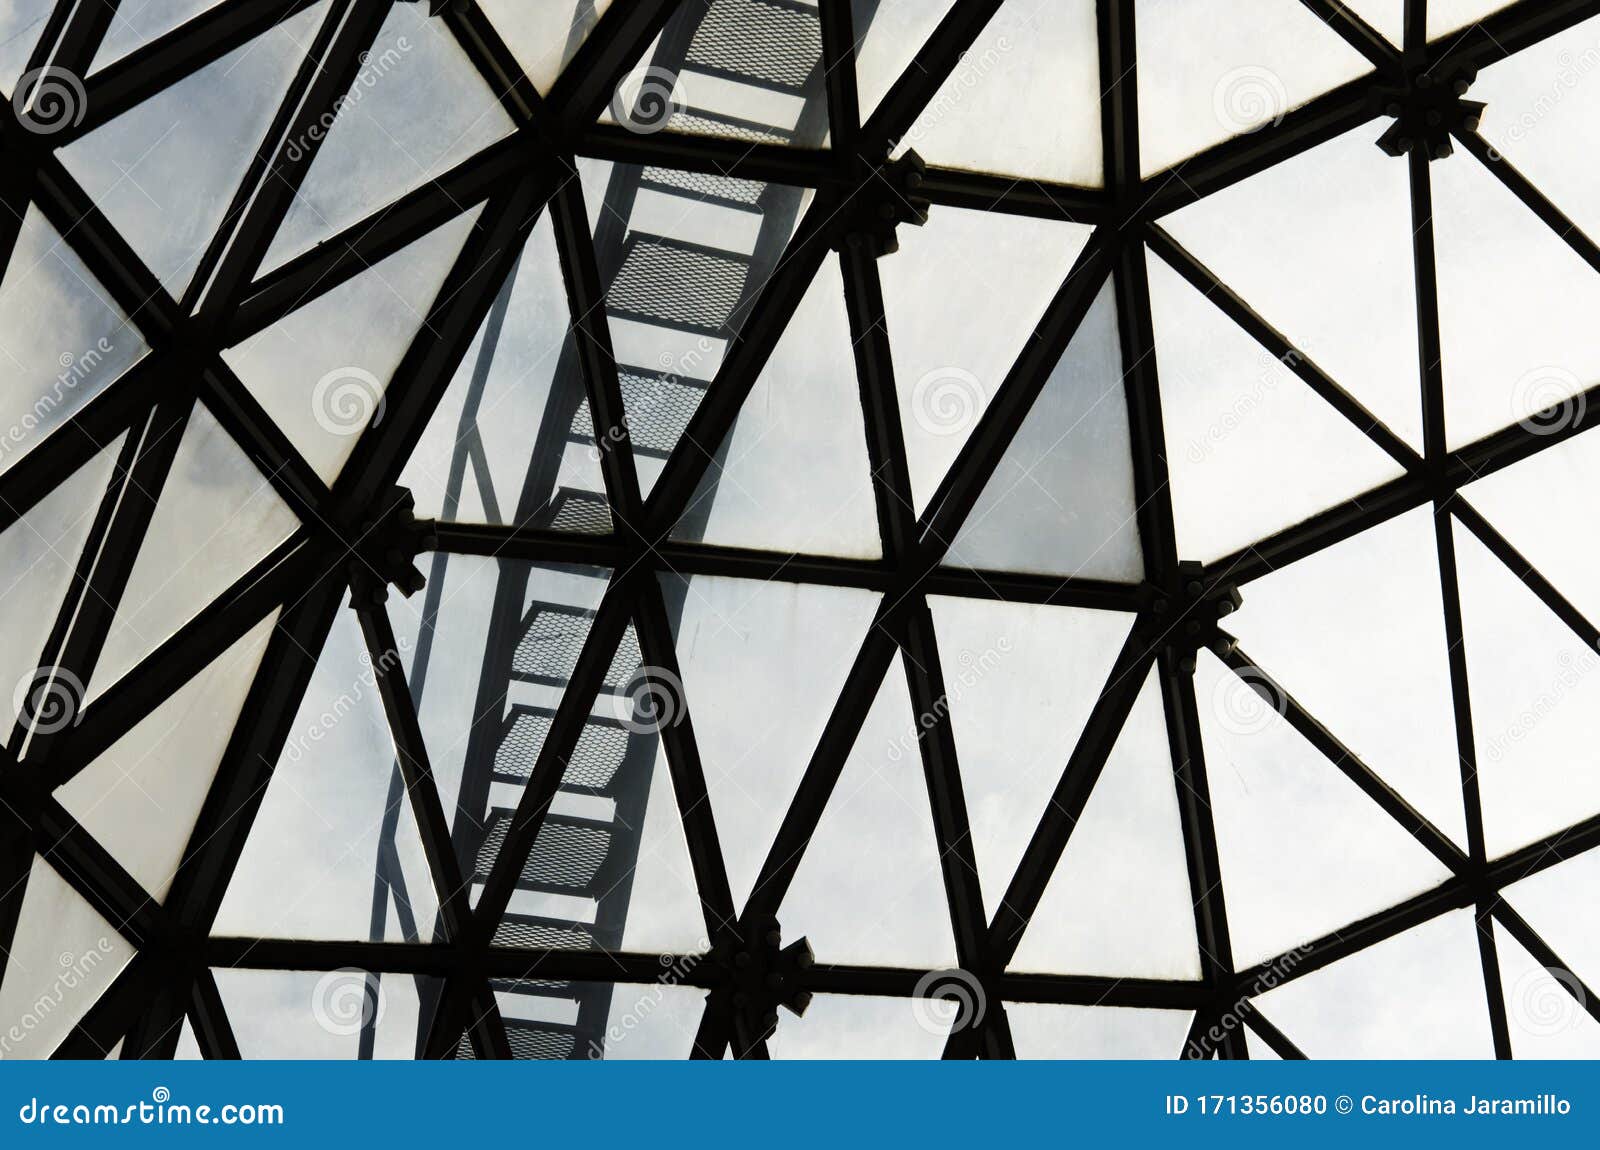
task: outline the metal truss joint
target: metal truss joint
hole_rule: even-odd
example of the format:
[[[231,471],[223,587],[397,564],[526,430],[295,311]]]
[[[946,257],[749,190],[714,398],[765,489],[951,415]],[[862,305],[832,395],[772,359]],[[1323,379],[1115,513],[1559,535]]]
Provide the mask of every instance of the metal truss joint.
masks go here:
[[[1235,642],[1220,626],[1220,621],[1242,605],[1242,597],[1234,582],[1208,581],[1202,563],[1181,560],[1178,565],[1178,579],[1175,587],[1157,588],[1149,612],[1140,617],[1148,632],[1152,645],[1170,649],[1178,666],[1185,672],[1193,672],[1200,648],[1210,649],[1220,658],[1226,658]]]
[[[352,605],[357,608],[380,606],[386,600],[389,586],[393,585],[407,598],[423,588],[427,580],[415,565],[417,555],[436,546],[431,521],[419,521],[415,516],[414,497],[408,489],[397,486],[389,489],[376,500],[372,513],[360,523],[354,539],[350,541],[348,567],[352,590]]]
[[[1408,78],[1404,85],[1379,85],[1373,89],[1371,98],[1394,122],[1376,142],[1390,156],[1400,157],[1419,147],[1430,160],[1444,159],[1452,154],[1451,134],[1458,131],[1473,132],[1478,128],[1485,104],[1463,98],[1476,78],[1477,68],[1465,63],[1442,66],[1436,71],[1423,71]]]
[[[915,151],[909,150],[898,159],[879,164],[862,164],[856,189],[844,198],[841,214],[845,217],[835,246],[839,248],[865,246],[875,258],[898,251],[897,229],[900,225],[921,226],[927,222],[931,201],[923,192],[927,165]]]
[[[808,1008],[812,994],[802,986],[806,974],[815,964],[809,941],[803,937],[783,946],[781,928],[775,916],[763,916],[724,935],[711,947],[711,957],[723,976],[726,1000],[732,1006],[735,1057],[747,1057],[777,1028],[780,1005],[799,1017]]]

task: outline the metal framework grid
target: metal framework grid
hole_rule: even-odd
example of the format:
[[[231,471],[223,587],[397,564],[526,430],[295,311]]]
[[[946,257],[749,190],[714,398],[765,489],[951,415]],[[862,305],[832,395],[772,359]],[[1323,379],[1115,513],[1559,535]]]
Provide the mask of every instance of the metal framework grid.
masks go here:
[[[492,935],[625,627],[634,622],[647,664],[678,673],[657,571],[864,587],[884,596],[743,913],[733,905],[691,722],[662,731],[710,939],[749,947],[777,910],[880,682],[899,652],[915,709],[938,718],[919,741],[960,964],[980,980],[991,1007],[979,1025],[950,1035],[946,1057],[1013,1057],[1005,1000],[1194,1009],[1185,1057],[1247,1057],[1242,1032],[1212,1030],[1231,1011],[1281,1057],[1303,1056],[1251,1003],[1265,976],[1297,978],[1454,908],[1474,907],[1496,1056],[1512,1054],[1491,922],[1500,923],[1598,1019],[1600,1001],[1497,893],[1507,884],[1600,843],[1600,816],[1494,861],[1485,853],[1451,536],[1459,521],[1592,648],[1600,632],[1464,500],[1457,488],[1588,428],[1600,407],[1600,387],[1584,393],[1575,418],[1552,435],[1514,426],[1457,450],[1445,446],[1428,159],[1409,154],[1426,450],[1419,457],[1308,359],[1286,359],[1298,376],[1404,468],[1402,477],[1202,569],[1203,585],[1249,581],[1417,506],[1433,506],[1469,845],[1464,853],[1285,693],[1287,721],[1452,872],[1442,885],[1315,941],[1291,971],[1233,966],[1192,681],[1163,606],[1183,595],[1165,460],[1143,248],[1169,263],[1277,358],[1291,345],[1160,228],[1156,218],[1384,114],[1374,91],[1447,66],[1489,64],[1600,12],[1600,0],[1521,0],[1448,40],[1427,44],[1425,1],[1407,0],[1401,51],[1332,0],[1302,0],[1373,64],[1374,72],[1153,176],[1140,178],[1133,0],[1099,0],[1105,189],[1086,189],[931,168],[921,189],[932,203],[1091,222],[1094,234],[921,518],[914,517],[877,268],[851,203],[883,173],[890,152],[1001,3],[959,0],[865,123],[856,100],[850,2],[820,0],[831,151],[669,134],[642,136],[596,122],[618,82],[679,7],[673,0],[613,4],[543,99],[474,3],[444,5],[443,19],[518,125],[517,133],[264,277],[255,273],[318,148],[310,127],[347,90],[391,0],[336,0],[265,139],[313,141],[301,151],[262,146],[183,299],[172,298],[58,161],[53,151],[311,5],[309,0],[231,0],[90,77],[86,120],[54,137],[34,136],[5,108],[0,258],[9,259],[27,203],[35,203],[143,331],[153,352],[0,478],[0,530],[12,524],[116,435],[131,430],[84,555],[48,646],[56,666],[89,681],[192,403],[199,396],[303,520],[301,529],[96,701],[83,723],[54,733],[13,731],[0,768],[0,943],[8,952],[36,851],[139,949],[55,1056],[171,1057],[186,1015],[205,1057],[240,1056],[210,968],[339,969],[437,975],[445,986],[427,1030],[425,1054],[449,1057],[465,1031],[478,1058],[511,1056],[490,980],[524,978],[651,982],[676,956],[500,947]],[[587,393],[614,530],[603,537],[439,522],[423,526],[442,552],[606,566],[614,571],[479,905],[471,908],[403,673],[366,535],[541,211],[554,220]],[[211,926],[336,610],[351,586],[440,904],[447,940],[423,945],[211,937]],[[574,158],[580,155],[815,188],[817,193],[649,498],[641,497]],[[814,274],[831,248],[841,250],[884,558],[874,561],[756,552],[667,539]],[[1139,614],[999,908],[983,906],[926,594],[1134,609]],[[942,567],[941,559],[1101,285],[1116,290],[1146,581],[1138,586]],[[1021,974],[1005,969],[1150,668],[1159,669],[1204,973],[1198,982]],[[388,389],[388,416],[364,433],[337,483],[328,488],[219,357],[220,351],[477,204],[486,207]],[[168,897],[158,905],[52,794],[262,619],[283,608]],[[684,983],[710,990],[695,1056],[765,1056],[765,1029],[751,1027],[722,964],[688,963]],[[116,5],[58,3],[29,64],[87,72]],[[1457,130],[1460,142],[1598,272],[1600,249],[1473,131]],[[924,971],[820,964],[794,975],[807,991],[910,996]],[[1241,650],[1228,665],[1270,683]]]

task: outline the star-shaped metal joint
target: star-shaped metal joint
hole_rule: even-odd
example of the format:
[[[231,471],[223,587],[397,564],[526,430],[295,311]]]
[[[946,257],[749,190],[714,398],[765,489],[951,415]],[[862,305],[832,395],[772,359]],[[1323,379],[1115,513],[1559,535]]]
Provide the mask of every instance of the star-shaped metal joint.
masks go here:
[[[809,941],[803,937],[784,947],[779,921],[769,916],[720,938],[709,953],[725,978],[725,986],[716,993],[723,994],[732,1012],[734,1056],[743,1058],[774,1032],[778,1023],[778,1007],[784,1007],[797,1016],[804,1015],[812,995],[802,987],[803,974],[815,964]]]
[[[1230,653],[1235,640],[1220,628],[1221,620],[1238,609],[1243,601],[1236,584],[1206,580],[1202,563],[1185,561],[1178,564],[1178,579],[1175,587],[1158,590],[1150,608],[1147,622],[1153,643],[1166,647],[1175,654],[1179,668],[1187,672],[1194,671],[1198,651],[1205,647],[1222,659]]]
[[[1467,64],[1442,72],[1421,72],[1400,86],[1381,86],[1373,90],[1373,98],[1394,122],[1376,142],[1389,155],[1399,157],[1418,147],[1429,160],[1443,159],[1452,154],[1451,132],[1459,130],[1477,131],[1485,104],[1463,98],[1476,78],[1476,69]]]
[[[902,157],[879,166],[862,165],[860,182],[854,192],[849,195],[842,210],[845,217],[837,246],[865,244],[876,258],[898,251],[897,229],[900,225],[921,226],[927,222],[930,200],[921,192],[927,166],[914,150],[908,150]]]
[[[388,587],[392,585],[408,598],[424,587],[425,578],[414,562],[418,554],[436,545],[436,539],[431,533],[431,521],[417,521],[413,495],[408,489],[396,486],[388,489],[374,503],[373,513],[360,524],[354,540],[350,542],[348,566],[352,591],[352,606],[380,606],[387,598]]]

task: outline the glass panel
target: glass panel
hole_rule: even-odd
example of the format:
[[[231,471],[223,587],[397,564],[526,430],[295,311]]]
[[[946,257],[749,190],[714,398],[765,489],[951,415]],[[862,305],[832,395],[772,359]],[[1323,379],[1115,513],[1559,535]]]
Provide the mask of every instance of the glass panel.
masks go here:
[[[0,359],[7,367],[0,379],[0,420],[8,426],[0,440],[0,473],[22,457],[148,350],[143,337],[36,207],[28,207],[0,287]]]
[[[185,1018],[174,1055],[174,1060],[201,1060],[203,1056],[200,1051],[191,1019]]]
[[[338,613],[276,766],[213,927],[215,935],[430,942],[434,936],[437,901],[405,787],[395,765],[395,752],[377,689],[375,672],[353,610]]]
[[[328,6],[324,0],[62,149],[59,157],[113,224],[173,295],[181,294],[228,207]]]
[[[1055,0],[1045,5],[1032,0],[1007,0],[979,35],[898,146],[897,153],[915,149],[928,163],[1080,185],[1100,186],[1103,180],[1099,103],[1101,91],[1094,0]],[[1049,115],[1018,115],[1019,109],[1050,109]]]
[[[1403,45],[1404,33],[1404,0],[1343,0],[1344,7],[1350,10],[1387,38],[1397,47]],[[1449,0],[1434,0],[1436,4]]]
[[[1269,705],[1207,652],[1202,650],[1195,683],[1234,961],[1239,966],[1265,961],[1439,884],[1449,876],[1444,867],[1309,744]],[[1237,701],[1245,691],[1256,703],[1247,705]]]
[[[936,1059],[941,1056],[952,1021],[946,1010],[955,1010],[954,1004],[937,1001],[851,995],[816,994],[803,1017],[781,1012],[779,1026],[767,1045],[773,1059]]]
[[[0,9],[0,89],[8,98],[12,95],[15,84],[26,68],[34,47],[54,5],[52,0],[13,0]]]
[[[663,578],[667,599],[683,603],[674,630],[679,661],[735,904],[743,906],[873,618],[879,595],[861,590],[697,576],[685,582]]]
[[[955,0],[852,0],[852,16],[856,39],[855,50],[859,104],[862,120],[866,121],[892,86],[913,64],[916,54],[952,7]]]
[[[680,964],[664,969],[656,984],[517,982],[497,984],[497,997],[515,1059],[683,1060],[689,1058],[704,1009],[705,991],[676,984],[693,963],[693,959],[682,959]]]
[[[447,170],[511,132],[513,125],[442,21],[428,19],[428,9],[411,4],[394,4],[353,83],[262,263],[263,270],[270,270]]]
[[[1246,1049],[1250,1060],[1282,1060],[1280,1056],[1262,1039],[1247,1027],[1244,1031]]]
[[[1420,451],[1422,430],[1407,165],[1373,146],[1383,127],[1368,124],[1201,200],[1164,219],[1163,227],[1381,420]]]
[[[187,682],[56,793],[57,800],[158,900],[165,899],[277,619],[274,611],[202,672]]]
[[[1600,655],[1589,649],[1465,528],[1458,524],[1454,531],[1461,592],[1464,636],[1486,845],[1491,858],[1563,829],[1600,809],[1600,779],[1591,767],[1596,737],[1595,717],[1600,714]]]
[[[1090,232],[1087,226],[939,206],[923,228],[899,228],[900,251],[878,263],[912,488],[918,513],[922,511],[1020,353],[1026,348],[1046,307],[1066,279]]]
[[[808,937],[818,961],[926,968],[955,966],[956,955],[941,867],[941,853],[932,818],[918,744],[919,722],[913,711],[906,679],[898,660],[891,665],[803,857],[779,915],[787,938]]]
[[[1430,39],[1459,29],[1505,7],[1509,0],[1429,0],[1427,19],[1427,34]]]
[[[1153,671],[1147,680],[1077,823],[1011,964],[1013,970],[1171,979],[1199,979],[1201,971],[1187,866],[1161,691]]]
[[[1449,446],[1461,446],[1519,420],[1535,429],[1569,423],[1583,401],[1568,399],[1600,380],[1600,349],[1586,336],[1600,302],[1600,277],[1473,157],[1459,149],[1453,157],[1431,164],[1439,291],[1440,330]]]
[[[525,0],[478,0],[478,5],[511,50],[527,76],[541,94],[545,94],[592,30],[599,17],[610,7],[610,0],[546,0],[542,3],[530,4]]]
[[[1594,1059],[1600,1056],[1600,1026],[1579,999],[1584,993],[1567,970],[1553,972],[1542,965],[1496,920],[1494,930],[1501,985],[1504,996],[1513,1055],[1519,1059]]]
[[[123,0],[117,6],[113,18],[94,60],[91,71],[98,70],[144,46],[218,4],[219,0]]]
[[[1309,1058],[1336,1059],[1407,1058],[1490,1059],[1494,1054],[1472,909],[1460,908],[1319,970],[1279,986],[1258,998],[1263,1011]]]
[[[351,968],[324,972],[216,968],[213,973],[243,1059],[352,1060],[357,1058],[416,1059],[425,1025],[419,1026],[424,1001],[431,1006],[440,992],[441,980],[425,976],[369,973]]]
[[[1175,1059],[1183,1049],[1193,1012],[1134,1008],[1007,1002],[1005,1009],[1018,1059]]]
[[[134,955],[134,948],[40,856],[34,855],[0,989],[0,1019],[5,1021],[0,1036],[0,1059],[47,1059],[110,985]]]
[[[333,484],[366,426],[381,419],[389,380],[422,326],[481,209],[474,208],[223,353],[225,360],[325,482]]]
[[[950,711],[985,907],[997,907],[1062,773],[1131,624],[1131,616],[1119,613],[930,596],[929,602],[944,667]]]
[[[48,666],[52,655],[44,650],[72,581],[81,552],[121,453],[121,436],[41,500],[0,535],[0,632],[7,640],[0,648],[0,716],[4,716],[6,737],[21,712],[25,720],[44,722],[75,721],[83,693],[83,684],[68,681]],[[65,702],[65,710],[56,710],[57,702]]]
[[[1434,824],[1464,847],[1466,834],[1437,557],[1430,506],[1413,510],[1242,587],[1243,606],[1224,623],[1252,660]],[[1250,728],[1262,706],[1259,695],[1243,684],[1226,686],[1214,702],[1219,720]]]
[[[1139,139],[1143,175],[1151,175],[1212,144],[1278,122],[1291,109],[1340,84],[1370,71],[1370,64],[1305,6],[1273,0],[1232,0],[1224,20],[1213,7],[1176,0],[1140,0],[1136,5],[1137,26]]]
[[[1592,987],[1600,978],[1600,904],[1589,895],[1600,883],[1600,851],[1591,849],[1536,872],[1505,888],[1503,895],[1512,908],[1521,913],[1571,970]]]
[[[299,528],[299,520],[203,404],[196,403],[190,415],[90,683],[91,699],[117,680]]]
[[[531,234],[511,282],[483,324],[400,479],[415,494],[418,514],[447,519],[605,532],[612,528],[584,385],[571,341],[568,306],[549,213],[543,213]]]
[[[953,565],[1138,582],[1144,571],[1136,524],[1132,463],[1114,295],[1107,283],[1085,317],[955,539],[947,561]]]
[[[805,295],[746,400],[734,427],[714,457],[690,507],[674,534],[726,545],[872,558],[881,556],[860,397],[837,258],[829,256]]]
[[[1148,266],[1164,430],[1179,551],[1185,558],[1211,562],[1404,473],[1402,468],[1293,374],[1289,367],[1248,336],[1158,257],[1148,256]]]

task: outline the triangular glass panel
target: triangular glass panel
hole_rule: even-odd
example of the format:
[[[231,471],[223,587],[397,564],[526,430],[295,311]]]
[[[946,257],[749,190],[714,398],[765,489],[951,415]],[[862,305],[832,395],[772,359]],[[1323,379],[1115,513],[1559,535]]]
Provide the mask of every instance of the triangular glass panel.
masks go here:
[[[1591,849],[1536,872],[1505,888],[1501,894],[1510,906],[1522,915],[1571,970],[1592,987],[1600,982],[1600,903],[1588,896],[1600,881],[1600,851]]]
[[[547,0],[543,3],[530,4],[523,0],[479,0],[478,6],[510,49],[526,75],[542,96],[547,92],[610,5],[610,0]]]
[[[118,976],[135,954],[133,946],[41,857],[34,855],[10,950],[4,957],[4,977],[0,981],[0,1018],[6,1021],[5,1033],[0,1034],[0,1059],[47,1059]]]
[[[217,6],[219,0],[135,0],[119,4],[94,59],[91,71],[95,71],[108,65],[176,29],[189,20]]]
[[[1250,338],[1160,258],[1147,257],[1165,439],[1179,554],[1209,563],[1402,474],[1404,469],[1292,373],[1289,367]]]
[[[1008,1002],[1004,1005],[1018,1059],[1065,1059],[1172,1060],[1182,1051],[1193,1016],[1190,1011],[1042,1003]]]
[[[944,669],[951,722],[959,760],[984,904],[993,916],[1070,757],[1132,623],[1131,616],[1115,612],[932,596],[928,597]]]
[[[1261,705],[1255,691],[1203,650],[1195,676],[1207,776],[1235,965],[1241,967],[1272,958],[1440,884],[1450,872],[1292,729],[1273,707]],[[1258,702],[1248,709],[1234,702],[1238,692],[1249,692]]]
[[[395,4],[370,49],[263,261],[262,270],[270,270],[383,207],[406,192],[438,176],[512,131],[512,123],[442,20],[431,20],[426,6]]]
[[[822,36],[817,7],[774,0],[697,1],[680,5],[656,40],[619,84],[601,118],[643,135],[663,130],[778,144],[791,143],[813,148],[826,145],[827,114],[821,79]]]
[[[837,258],[829,256],[804,296],[744,404],[721,449],[716,452],[690,506],[672,534],[716,544],[870,558],[881,554],[861,403]]]
[[[438,904],[408,794],[396,766],[394,746],[377,688],[377,673],[354,612],[342,609],[335,619],[270,780],[212,930],[213,934],[346,940],[429,941],[434,938]]]
[[[736,908],[744,905],[872,620],[880,596],[856,589],[697,576],[686,581],[662,579],[670,610],[675,611],[675,645]]]
[[[1245,1044],[1249,1059],[1253,1061],[1270,1060],[1282,1060],[1281,1056],[1276,1052],[1258,1034],[1246,1027],[1244,1031]]]
[[[940,206],[924,227],[899,230],[900,251],[878,262],[888,333],[915,507],[920,515],[1015,361],[1029,343],[1048,304],[1064,283],[1091,231],[1083,225]]]
[[[1537,431],[1570,422],[1582,410],[1583,401],[1572,398],[1600,380],[1600,351],[1587,336],[1600,304],[1600,278],[1557,234],[1534,215],[1475,158],[1459,150],[1453,157],[1431,164],[1442,363],[1449,447],[1461,446],[1519,421]]]
[[[158,902],[166,896],[262,658],[276,618],[274,612],[170,696],[139,723],[55,793],[62,805]]]
[[[411,1060],[420,1057],[421,1036],[426,1032],[425,1002],[429,1010],[441,994],[441,981],[433,977],[401,974],[378,974],[347,968],[324,972],[218,968],[212,972],[242,1057],[251,1060],[352,1060],[364,1058]]]
[[[786,937],[808,937],[818,961],[934,969],[956,965],[956,952],[942,876],[940,847],[934,827],[918,745],[919,728],[905,677],[897,661],[888,672],[807,847],[779,914]]]
[[[1463,630],[1486,846],[1492,858],[1559,831],[1600,810],[1600,782],[1592,768],[1600,711],[1600,659],[1462,525],[1454,530],[1462,606]]]
[[[1085,316],[952,543],[947,560],[951,565],[1136,582],[1144,576],[1143,561],[1136,523],[1133,467],[1113,288],[1107,283]]]
[[[400,480],[416,497],[418,514],[460,521],[504,523],[603,533],[612,529],[590,411],[571,335],[568,306],[548,212],[534,226],[511,282],[505,286],[432,417]]]
[[[175,1061],[198,1060],[203,1059],[194,1030],[192,1019],[186,1017],[180,1032],[178,1042],[173,1055]]]
[[[1033,972],[1198,980],[1201,971],[1185,850],[1160,685],[1153,670],[1140,692],[1012,960],[1010,969]]]
[[[1328,90],[1372,70],[1369,62],[1305,6],[1269,0],[1233,0],[1224,19],[1207,6],[1144,0],[1136,4],[1137,22],[1139,142],[1143,174],[1148,177],[1211,145],[1277,123],[1287,112]]]
[[[1162,226],[1369,410],[1416,449],[1423,448],[1408,168],[1373,145],[1381,129],[1369,123],[1166,216]]]
[[[1600,1057],[1600,1025],[1586,1009],[1586,993],[1570,971],[1543,967],[1497,920],[1494,929],[1502,993],[1504,997],[1513,1056],[1518,1059],[1572,1059],[1593,1060]]]
[[[223,357],[320,477],[331,486],[366,428],[382,420],[389,381],[424,323],[481,209],[474,208],[223,353]]]
[[[1470,908],[1452,911],[1318,970],[1279,985],[1258,998],[1263,1010],[1299,1049],[1313,1059],[1492,1059],[1494,1054],[1473,913]]]
[[[192,409],[89,685],[91,698],[131,670],[159,644],[235,582],[296,530],[300,521],[202,403]]]
[[[43,699],[28,705],[29,685],[40,686],[39,673],[50,679],[52,653],[44,651],[62,605],[72,585],[79,557],[116,468],[123,437],[119,437],[0,533],[0,554],[5,555],[5,571],[0,577],[0,630],[7,638],[0,650],[0,684],[16,685],[14,690],[0,690],[0,714],[5,720],[5,738],[9,738],[11,726],[25,710],[27,720],[46,720],[46,713],[34,709]],[[76,716],[84,685],[58,679],[70,692],[70,713]]]
[[[862,121],[866,122],[895,82],[913,66],[917,54],[953,6],[955,0],[852,0],[851,7],[853,24],[859,107]]]
[[[16,82],[26,68],[35,45],[54,6],[54,0],[14,0],[0,10],[0,89],[8,99],[13,93]]]
[[[802,1017],[781,1013],[778,1028],[767,1044],[774,1059],[907,1060],[940,1058],[952,1023],[945,1010],[956,1006],[941,1000],[893,998],[856,995],[816,994]]]
[[[897,153],[913,149],[930,164],[1094,187],[1103,183],[1103,158],[1100,127],[1101,85],[1094,0],[1058,0],[1050,4],[1005,0],[898,145]],[[1051,115],[1018,116],[1018,108],[1051,108]],[[1007,131],[995,131],[996,124],[1005,124]]]
[[[1397,790],[1417,811],[1464,847],[1466,835],[1442,599],[1431,505],[1405,513],[1241,587],[1243,606],[1224,621],[1247,655],[1363,762]],[[1259,697],[1249,687],[1229,685],[1216,700],[1219,720],[1255,727]]]
[[[1507,6],[1510,0],[1429,0],[1427,15],[1427,36],[1432,39],[1460,29]]]
[[[7,366],[0,384],[0,418],[9,429],[0,440],[0,472],[10,467],[149,350],[141,334],[37,208],[28,207],[0,287],[0,358]]]
[[[223,218],[329,5],[323,0],[62,149],[60,159],[111,222],[173,295],[181,295]]]

